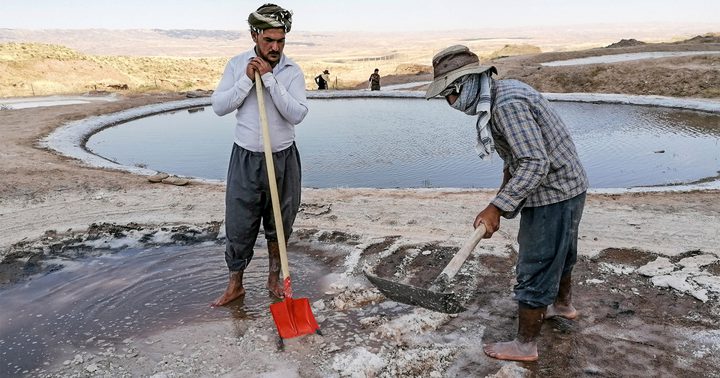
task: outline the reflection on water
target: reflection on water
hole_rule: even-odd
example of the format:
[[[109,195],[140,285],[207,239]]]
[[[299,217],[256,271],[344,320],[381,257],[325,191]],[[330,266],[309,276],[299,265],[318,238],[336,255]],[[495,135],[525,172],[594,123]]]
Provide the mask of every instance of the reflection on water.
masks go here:
[[[310,111],[305,121],[297,127],[296,134],[303,165],[303,185],[307,187],[459,187],[496,187],[500,182],[502,162],[496,155],[491,162],[481,162],[474,152],[475,139],[474,118],[454,110],[442,102],[416,99],[335,99],[331,100],[310,100]],[[720,116],[699,112],[638,106],[560,102],[553,102],[570,129],[593,188],[622,187],[688,182],[717,175],[720,170]],[[171,113],[149,117],[105,130],[91,137],[87,145],[93,152],[127,165],[138,165],[177,174],[221,180],[225,178],[233,135],[234,116],[218,117],[211,111],[197,112],[178,111]]]
[[[187,323],[227,319],[233,319],[236,332],[242,333],[246,326],[244,320],[270,315],[269,306],[273,301],[266,288],[267,272],[267,251],[257,247],[253,261],[245,272],[244,283],[247,291],[245,299],[236,301],[224,308],[210,308],[209,304],[222,293],[227,282],[227,269],[224,263],[224,246],[219,245],[199,246],[176,246],[142,250],[127,250],[102,256],[72,261],[61,261],[63,268],[46,274],[33,276],[23,282],[0,289],[1,304],[0,311],[0,355],[2,376],[17,375],[26,370],[42,367],[43,363],[70,359],[81,350],[91,351],[121,344],[123,340],[177,327]],[[294,253],[290,247],[294,289],[297,297],[305,296],[316,298],[322,294],[317,284],[326,272],[306,255]]]

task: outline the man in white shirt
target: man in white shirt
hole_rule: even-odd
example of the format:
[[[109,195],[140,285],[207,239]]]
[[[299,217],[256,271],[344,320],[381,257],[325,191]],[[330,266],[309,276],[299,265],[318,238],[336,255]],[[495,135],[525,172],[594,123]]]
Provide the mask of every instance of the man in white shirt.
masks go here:
[[[272,208],[263,148],[262,130],[259,119],[258,100],[254,82],[256,70],[261,75],[269,127],[283,222],[286,238],[291,234],[294,221],[300,205],[301,183],[300,157],[295,144],[295,126],[303,120],[308,111],[305,89],[304,75],[300,67],[283,53],[286,33],[290,31],[293,13],[274,4],[265,4],[249,15],[248,21],[252,38],[255,43],[255,47],[232,58],[228,63],[221,79],[211,99],[213,110],[221,116],[235,111],[236,123],[233,147],[227,175],[226,206],[225,223],[227,239],[225,258],[229,271],[229,281],[226,291],[213,302],[212,306],[222,306],[234,300],[244,296],[243,273],[253,257],[253,249],[262,222],[269,253],[269,271],[267,287],[274,296],[282,299],[283,289],[280,279],[280,263],[278,242],[272,212]]]

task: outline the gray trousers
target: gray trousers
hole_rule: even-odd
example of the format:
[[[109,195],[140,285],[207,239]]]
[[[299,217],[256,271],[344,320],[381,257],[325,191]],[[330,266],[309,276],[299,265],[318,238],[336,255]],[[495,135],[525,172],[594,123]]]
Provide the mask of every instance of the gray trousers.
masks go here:
[[[262,223],[266,240],[272,242],[277,240],[265,160],[263,152],[251,152],[234,143],[229,164],[227,179],[225,224],[227,241],[225,255],[225,260],[230,271],[241,271],[247,267],[253,256],[255,243]],[[276,179],[280,200],[280,204],[285,238],[289,238],[301,202],[301,168],[299,152],[294,144],[284,150],[273,153]]]
[[[561,277],[571,273],[577,259],[577,250],[578,230],[584,207],[586,192],[575,197],[555,204],[536,207],[526,207],[521,211],[520,227],[518,235],[519,253],[516,269],[517,283],[514,288],[515,298],[518,302],[531,308],[547,306],[553,303],[557,295]]]

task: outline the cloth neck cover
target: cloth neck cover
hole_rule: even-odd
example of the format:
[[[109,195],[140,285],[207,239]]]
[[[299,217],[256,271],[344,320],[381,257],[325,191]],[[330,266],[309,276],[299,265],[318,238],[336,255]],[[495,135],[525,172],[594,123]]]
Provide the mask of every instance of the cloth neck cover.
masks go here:
[[[478,155],[482,160],[486,160],[490,159],[495,149],[494,143],[489,126],[489,122],[491,118],[491,108],[490,73],[486,71],[479,74],[466,75],[459,79],[460,83],[457,85],[460,89],[458,99],[450,106],[469,115],[479,115],[476,123],[477,139],[477,143],[475,148]]]

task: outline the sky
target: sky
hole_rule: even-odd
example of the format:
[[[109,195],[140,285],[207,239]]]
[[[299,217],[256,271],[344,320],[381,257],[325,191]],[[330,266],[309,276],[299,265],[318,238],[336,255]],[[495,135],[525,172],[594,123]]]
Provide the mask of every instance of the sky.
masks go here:
[[[698,23],[715,25],[720,32],[720,0],[513,0],[497,1],[475,0],[429,1],[421,0],[278,0],[274,3],[294,11],[293,29],[304,31],[375,31],[380,32],[431,31],[490,28],[601,24],[613,23],[628,26],[640,23],[668,24],[679,23]],[[174,29],[245,30],[247,15],[265,1],[226,0],[0,0],[0,28],[29,29],[83,29],[94,28],[117,29]]]

